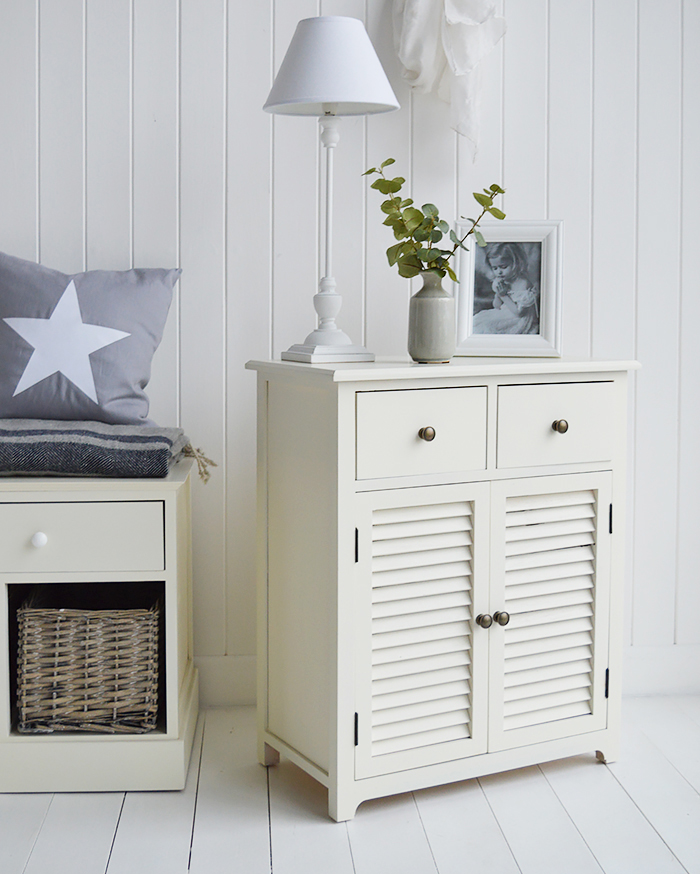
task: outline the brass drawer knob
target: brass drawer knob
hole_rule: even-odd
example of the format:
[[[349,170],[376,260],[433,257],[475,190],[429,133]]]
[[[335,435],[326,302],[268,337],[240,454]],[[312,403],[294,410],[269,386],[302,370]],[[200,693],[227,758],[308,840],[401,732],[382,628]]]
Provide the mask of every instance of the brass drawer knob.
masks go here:
[[[476,623],[481,627],[486,629],[490,627],[493,623],[493,619],[491,615],[487,614],[479,614],[476,618]]]
[[[502,626],[506,626],[510,620],[510,616],[508,612],[502,611],[496,611],[493,615],[493,621]]]
[[[435,429],[431,426],[420,428],[418,433],[418,437],[426,441],[426,442],[430,442],[435,439],[436,433]]]
[[[569,427],[568,423],[564,418],[559,420],[555,420],[552,424],[552,429],[557,432],[563,434],[567,432]]]

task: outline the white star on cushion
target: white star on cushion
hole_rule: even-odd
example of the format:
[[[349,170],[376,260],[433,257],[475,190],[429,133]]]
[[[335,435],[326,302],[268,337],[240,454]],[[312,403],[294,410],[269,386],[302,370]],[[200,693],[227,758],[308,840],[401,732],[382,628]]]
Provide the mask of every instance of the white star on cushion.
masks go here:
[[[83,323],[75,285],[71,279],[49,318],[3,318],[9,326],[35,349],[14,391],[13,397],[26,390],[55,373],[61,373],[92,400],[98,404],[96,389],[89,354],[131,335],[120,330]]]

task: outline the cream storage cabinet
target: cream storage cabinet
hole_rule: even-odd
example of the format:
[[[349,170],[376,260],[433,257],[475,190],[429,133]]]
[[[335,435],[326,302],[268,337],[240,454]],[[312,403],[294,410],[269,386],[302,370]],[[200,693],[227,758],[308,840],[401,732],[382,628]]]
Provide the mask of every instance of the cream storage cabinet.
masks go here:
[[[627,374],[635,362],[469,360],[445,365],[377,364],[303,365],[290,362],[250,362],[258,374],[258,497],[259,531],[258,697],[260,762],[270,765],[283,754],[328,787],[331,818],[349,820],[361,801],[590,751],[607,761],[616,758],[619,741],[622,619]]]
[[[190,510],[191,460],[177,464],[166,479],[141,479],[0,477],[0,786],[0,792],[113,791],[175,789],[184,787],[198,710],[198,683],[192,657]],[[140,734],[57,730],[47,733],[23,733],[18,730],[17,693],[18,649],[17,610],[25,604],[38,607],[119,610],[150,606],[157,601],[160,611],[157,728]]]

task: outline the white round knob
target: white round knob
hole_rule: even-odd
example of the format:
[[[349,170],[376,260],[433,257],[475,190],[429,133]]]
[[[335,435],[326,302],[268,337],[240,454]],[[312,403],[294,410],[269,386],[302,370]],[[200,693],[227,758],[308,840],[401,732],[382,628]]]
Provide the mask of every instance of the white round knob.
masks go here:
[[[39,531],[34,534],[31,539],[32,545],[36,548],[41,548],[47,545],[48,541],[47,535],[43,532]]]

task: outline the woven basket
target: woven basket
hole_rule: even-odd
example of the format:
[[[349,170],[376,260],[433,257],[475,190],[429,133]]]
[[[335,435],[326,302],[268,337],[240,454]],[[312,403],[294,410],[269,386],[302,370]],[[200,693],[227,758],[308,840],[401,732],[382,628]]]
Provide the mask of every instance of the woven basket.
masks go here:
[[[158,604],[149,609],[102,610],[42,609],[24,606],[18,609],[18,659],[17,682],[18,731],[24,732],[85,731],[115,733],[144,733],[156,728],[158,705]]]

